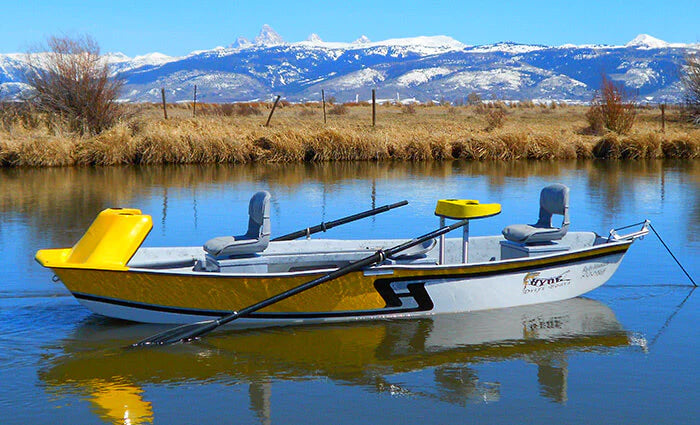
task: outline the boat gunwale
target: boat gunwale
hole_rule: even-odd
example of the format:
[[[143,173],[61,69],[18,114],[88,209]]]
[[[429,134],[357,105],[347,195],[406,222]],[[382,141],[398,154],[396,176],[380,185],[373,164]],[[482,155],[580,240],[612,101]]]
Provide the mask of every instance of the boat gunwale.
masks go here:
[[[579,249],[532,257],[526,257],[495,261],[489,261],[474,263],[438,264],[386,264],[372,267],[364,270],[398,270],[421,271],[444,271],[460,269],[471,269],[485,267],[493,270],[483,271],[475,271],[469,270],[456,274],[440,273],[434,276],[466,276],[515,272],[534,267],[539,267],[577,262],[618,252],[626,252],[634,241],[629,239],[622,241],[612,241]],[[283,278],[288,277],[311,276],[329,273],[337,268],[318,269],[289,272],[239,273],[196,271],[189,267],[177,269],[131,268],[127,270],[112,270],[97,268],[81,268],[61,267],[61,269],[104,271],[120,273],[136,273],[196,277],[208,277],[224,279],[259,278]]]

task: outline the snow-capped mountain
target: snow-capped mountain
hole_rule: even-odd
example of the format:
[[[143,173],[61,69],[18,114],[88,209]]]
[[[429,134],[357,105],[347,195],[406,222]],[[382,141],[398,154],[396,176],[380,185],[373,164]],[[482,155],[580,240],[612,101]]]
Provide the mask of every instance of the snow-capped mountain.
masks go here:
[[[462,101],[470,92],[478,92],[484,99],[589,101],[599,86],[603,74],[626,87],[639,101],[658,102],[677,102],[682,100],[682,90],[679,81],[679,68],[687,54],[700,51],[700,45],[669,43],[644,34],[638,36],[624,46],[584,45],[543,46],[506,42],[472,47],[447,36],[431,36],[371,41],[364,35],[352,42],[327,42],[315,33],[301,42],[287,42],[267,24],[253,41],[240,37],[229,46],[193,52],[183,57],[173,57],[156,53],[130,58],[120,53],[104,55],[115,74],[125,79],[123,101],[159,101],[161,87],[165,88],[169,102],[191,100],[193,86],[197,85],[198,99],[205,102],[224,102],[268,99],[278,94],[292,101],[319,100],[321,90],[341,101],[369,98],[371,89],[376,88],[378,98]],[[27,59],[21,54],[0,54],[0,96],[15,97],[27,88],[22,82]]]
[[[262,28],[259,34],[255,39],[255,45],[270,46],[280,45],[285,43],[282,37],[272,29],[269,25],[265,24]]]

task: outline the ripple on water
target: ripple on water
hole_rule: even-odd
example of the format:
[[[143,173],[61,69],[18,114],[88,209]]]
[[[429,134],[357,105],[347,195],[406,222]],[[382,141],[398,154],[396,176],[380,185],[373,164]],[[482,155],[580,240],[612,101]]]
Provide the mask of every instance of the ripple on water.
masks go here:
[[[4,298],[0,300],[0,363],[7,367],[14,367],[35,364],[40,360],[37,356],[45,352],[45,347],[52,342],[64,338],[74,328],[76,323],[90,315],[89,311],[77,303],[73,298],[64,296],[44,297],[31,295],[27,297]]]

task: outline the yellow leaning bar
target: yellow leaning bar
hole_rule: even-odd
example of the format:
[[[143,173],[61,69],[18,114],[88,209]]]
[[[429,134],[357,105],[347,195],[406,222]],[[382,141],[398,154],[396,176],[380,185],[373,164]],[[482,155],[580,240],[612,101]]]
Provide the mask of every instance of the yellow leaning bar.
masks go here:
[[[71,248],[39,250],[34,258],[42,265],[51,268],[70,268],[112,270],[128,270],[127,264],[152,228],[152,218],[148,215],[143,215],[139,209],[128,209],[110,208],[101,212],[80,240]]]
[[[478,200],[468,200],[444,199],[438,201],[435,212],[435,215],[453,219],[472,219],[488,217],[501,213],[501,205],[497,203],[487,204],[480,204]]]

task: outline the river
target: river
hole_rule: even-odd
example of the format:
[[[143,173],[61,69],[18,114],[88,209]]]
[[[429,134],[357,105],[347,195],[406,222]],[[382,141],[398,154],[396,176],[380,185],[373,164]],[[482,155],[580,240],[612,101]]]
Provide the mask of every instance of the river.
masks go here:
[[[689,423],[700,417],[697,385],[700,368],[698,294],[653,233],[636,242],[609,283],[581,298],[558,303],[413,320],[216,332],[193,344],[131,351],[123,347],[153,333],[155,327],[101,318],[88,312],[32,258],[39,248],[73,246],[102,208],[131,206],[153,216],[154,227],[145,243],[149,246],[200,245],[212,237],[243,232],[247,222],[247,202],[253,192],[265,189],[272,193],[272,236],[407,198],[408,206],[330,230],[318,238],[411,238],[438,227],[434,202],[443,197],[502,203],[502,214],[471,223],[471,236],[498,234],[506,224],[536,221],[540,188],[553,181],[571,187],[571,230],[607,231],[648,218],[697,282],[700,267],[700,161],[477,162],[459,162],[287,164],[27,169],[0,169],[0,253],[5,260],[0,285],[0,404],[7,423],[231,423],[243,424],[465,423]]]

